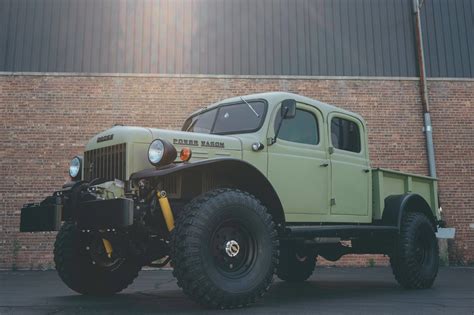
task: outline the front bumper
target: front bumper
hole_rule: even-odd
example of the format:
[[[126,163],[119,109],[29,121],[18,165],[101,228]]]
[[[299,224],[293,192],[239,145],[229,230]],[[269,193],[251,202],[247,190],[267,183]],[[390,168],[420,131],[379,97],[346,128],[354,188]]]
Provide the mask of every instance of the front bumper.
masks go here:
[[[25,204],[21,210],[20,231],[25,232],[52,231],[56,231],[60,229],[62,221],[68,221],[75,222],[80,229],[89,230],[100,229],[117,228],[129,226],[133,224],[133,215],[134,203],[132,199],[127,198],[105,199],[107,200],[99,199],[83,201],[76,201],[79,199],[73,197],[74,191],[71,187],[58,191],[38,204]]]
[[[57,203],[51,204],[46,198],[42,203],[38,204],[25,204],[21,210],[20,227],[20,232],[52,231],[59,230],[61,224],[62,218],[62,205]]]
[[[132,199],[124,198],[115,198],[117,199],[99,200],[87,201],[79,204],[77,214],[77,225],[79,229],[97,229],[117,228],[129,226],[133,224],[133,215],[134,203]]]

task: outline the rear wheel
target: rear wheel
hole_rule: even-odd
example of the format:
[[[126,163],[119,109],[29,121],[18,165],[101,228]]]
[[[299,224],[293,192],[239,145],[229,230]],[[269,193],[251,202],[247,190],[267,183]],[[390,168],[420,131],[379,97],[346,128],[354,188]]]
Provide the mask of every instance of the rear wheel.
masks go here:
[[[431,287],[437,275],[439,263],[439,250],[434,228],[430,221],[424,214],[416,212],[405,213],[402,223],[400,234],[393,253],[390,257],[390,262],[394,276],[401,286],[410,289],[422,289]]]
[[[136,278],[141,267],[127,252],[126,247],[117,246],[120,240],[111,240],[107,239],[107,242],[112,243],[114,252],[110,255],[107,254],[101,235],[90,233],[81,233],[73,223],[65,223],[58,233],[54,247],[54,259],[59,276],[67,286],[78,293],[92,295],[110,295],[125,289]]]
[[[279,264],[277,268],[277,276],[282,280],[292,282],[298,282],[307,280],[311,276],[314,271],[316,264],[316,257],[315,253],[311,253],[307,250],[303,249],[299,250],[292,244],[285,244],[280,247],[280,251]]]
[[[274,223],[263,205],[253,195],[234,189],[218,189],[204,194],[198,197],[185,207],[184,211],[176,221],[176,226],[172,234],[172,264],[174,268],[173,273],[184,292],[198,303],[215,308],[232,308],[245,306],[254,302],[266,292],[270,286],[278,259],[278,241]]]

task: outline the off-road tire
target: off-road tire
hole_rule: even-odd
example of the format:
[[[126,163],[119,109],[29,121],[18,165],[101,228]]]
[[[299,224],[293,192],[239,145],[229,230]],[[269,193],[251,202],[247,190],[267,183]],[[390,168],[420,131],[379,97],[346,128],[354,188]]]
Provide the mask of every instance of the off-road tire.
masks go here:
[[[424,289],[432,286],[437,275],[439,264],[439,252],[438,245],[433,225],[430,221],[424,214],[417,212],[409,212],[404,215],[401,226],[400,234],[395,246],[393,253],[390,257],[390,261],[393,273],[396,279],[401,286],[408,289]]]
[[[67,286],[76,292],[87,295],[104,296],[110,295],[121,291],[131,284],[138,275],[141,267],[137,262],[132,259],[124,259],[119,266],[112,270],[107,270],[99,266],[93,264],[92,260],[87,251],[86,246],[82,241],[80,236],[80,232],[74,224],[70,223],[65,223],[57,235],[54,247],[54,259],[57,271],[60,277]]]
[[[207,307],[224,309],[242,307],[253,303],[265,293],[270,287],[278,261],[278,240],[274,222],[264,206],[251,194],[235,189],[216,189],[197,197],[188,204],[176,221],[176,226],[172,233],[171,242],[171,252],[173,272],[185,294],[198,303]],[[227,230],[239,244],[240,250],[235,257],[226,257],[226,252],[218,245],[228,243]],[[227,261],[235,262],[235,270]],[[244,258],[243,262],[239,263]]]
[[[301,282],[306,280],[313,274],[316,264],[316,254],[310,253],[299,253],[292,244],[286,244],[280,247],[279,265],[278,265],[276,273],[278,277],[282,280],[290,282]]]

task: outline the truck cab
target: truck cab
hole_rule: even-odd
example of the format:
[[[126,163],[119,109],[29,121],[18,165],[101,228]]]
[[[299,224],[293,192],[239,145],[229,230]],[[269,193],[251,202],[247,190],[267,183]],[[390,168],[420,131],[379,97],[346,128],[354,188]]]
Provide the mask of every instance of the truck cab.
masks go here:
[[[287,221],[292,222],[349,222],[368,223],[372,221],[371,204],[371,184],[370,163],[367,142],[366,126],[364,120],[358,115],[311,100],[300,99],[296,100],[296,112],[293,119],[283,119],[280,131],[274,143],[268,147],[268,177],[283,200]],[[275,130],[282,119],[277,105],[269,119],[268,138],[275,138]],[[298,181],[298,189],[292,189],[288,184],[289,180]]]

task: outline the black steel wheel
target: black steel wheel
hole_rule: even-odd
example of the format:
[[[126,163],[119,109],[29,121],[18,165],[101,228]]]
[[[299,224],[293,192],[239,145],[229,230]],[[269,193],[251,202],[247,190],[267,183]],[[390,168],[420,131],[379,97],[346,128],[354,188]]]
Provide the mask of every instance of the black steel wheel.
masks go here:
[[[266,292],[271,284],[278,259],[278,241],[274,223],[263,205],[253,196],[245,192],[233,189],[218,189],[206,193],[198,197],[189,203],[176,221],[176,226],[172,234],[171,244],[173,273],[184,292],[194,300],[203,305],[214,308],[232,308],[245,306],[254,302]]]
[[[54,259],[57,271],[60,277],[67,286],[78,293],[97,296],[110,295],[121,291],[133,282],[141,268],[137,261],[127,254],[126,247],[117,246],[119,242],[115,242],[114,251],[111,255],[106,254],[101,236],[93,233],[81,233],[73,223],[65,223],[57,235],[54,247]]]
[[[251,269],[255,262],[256,256],[256,245],[253,234],[245,228],[245,223],[235,219],[230,219],[225,221],[216,228],[211,238],[212,253],[214,258],[214,262],[218,270],[224,275],[231,278],[239,278]]]
[[[439,264],[439,252],[437,240],[433,226],[429,219],[422,213],[414,212],[405,213],[402,223],[400,234],[390,259],[392,270],[395,277],[401,286],[410,289],[420,289],[429,288],[432,286],[437,275]]]
[[[309,249],[299,248],[294,244],[291,243],[281,244],[280,251],[279,264],[276,273],[278,277],[282,280],[290,282],[299,282],[307,280],[313,274],[316,264],[316,253],[311,252]]]

